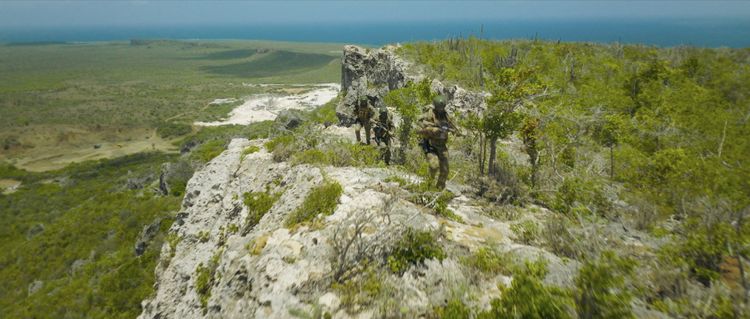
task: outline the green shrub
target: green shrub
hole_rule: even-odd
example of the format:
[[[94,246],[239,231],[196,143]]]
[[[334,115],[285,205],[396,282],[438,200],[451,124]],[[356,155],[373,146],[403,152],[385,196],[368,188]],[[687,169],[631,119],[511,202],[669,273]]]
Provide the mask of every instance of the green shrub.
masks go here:
[[[515,274],[510,288],[504,288],[500,299],[493,299],[491,302],[492,310],[478,314],[477,318],[481,319],[502,318],[531,318],[535,319],[558,318],[572,318],[569,311],[571,301],[564,291],[558,288],[545,286],[543,280],[547,273],[546,264],[541,262],[529,263]]]
[[[215,157],[221,154],[225,149],[226,145],[225,141],[221,140],[211,140],[213,141],[206,142],[202,144],[192,151],[191,158],[200,162],[203,163],[209,162],[211,160]]]
[[[343,192],[343,188],[338,182],[332,181],[327,181],[321,185],[312,189],[307,196],[299,208],[290,214],[285,223],[286,227],[292,227],[300,223],[311,221],[318,215],[331,215],[337,206],[339,198]]]
[[[241,155],[241,161],[244,160],[244,159],[247,155],[255,153],[259,151],[260,151],[260,147],[253,145],[251,145],[244,149]]]
[[[195,288],[200,298],[201,305],[205,314],[207,310],[207,304],[211,294],[211,289],[215,280],[215,273],[218,266],[221,255],[223,252],[221,249],[215,253],[209,261],[207,266],[200,262],[195,271]]]
[[[192,126],[188,124],[181,123],[167,122],[161,122],[157,127],[157,132],[161,138],[165,138],[176,137],[186,135],[192,132]]]
[[[278,162],[283,161],[287,159],[293,154],[298,151],[299,151],[295,145],[295,135],[285,134],[287,135],[281,135],[274,138],[265,143],[265,147],[268,151],[272,153],[274,160]]]
[[[330,154],[322,151],[318,149],[308,149],[294,154],[290,162],[294,165],[303,164],[316,164],[329,165],[332,163]]]
[[[727,247],[735,232],[731,225],[723,222],[711,223],[706,223],[695,217],[691,217],[685,222],[681,236],[675,237],[673,241],[663,246],[659,253],[661,259],[666,263],[688,266],[689,276],[706,286],[710,285],[712,280],[720,278],[721,265],[728,253]]]
[[[506,275],[510,275],[513,264],[510,258],[505,255],[498,253],[494,249],[486,247],[482,247],[475,253],[462,260],[468,266],[490,275],[495,275],[500,273]]]
[[[243,234],[247,234],[254,226],[258,224],[261,219],[272,207],[279,198],[281,194],[269,194],[269,190],[267,188],[266,192],[247,192],[243,194],[244,203],[248,208],[248,213],[243,230]]]
[[[395,245],[387,259],[388,266],[392,273],[402,274],[412,265],[422,264],[426,259],[437,259],[442,261],[446,256],[441,246],[438,244],[436,236],[431,231],[419,231],[409,228]]]
[[[382,278],[373,267],[365,264],[365,270],[359,275],[342,283],[334,282],[332,285],[333,290],[337,291],[341,298],[341,305],[344,309],[351,310],[358,306],[369,306],[379,296],[384,288]]]
[[[434,314],[433,314],[435,318],[452,319],[464,319],[471,318],[472,311],[461,299],[457,298],[453,298],[448,301],[446,305],[434,308]]]
[[[581,212],[586,214],[595,213],[603,215],[611,210],[612,206],[605,196],[602,190],[603,185],[594,180],[588,180],[580,177],[566,178],[556,191],[552,206],[556,210],[565,214],[573,214],[576,212]]]
[[[528,220],[524,220],[524,221],[512,224],[510,228],[515,234],[517,239],[521,242],[528,245],[532,243],[538,236],[539,232],[539,228],[535,221]]]
[[[341,94],[327,103],[314,109],[314,110],[310,112],[310,116],[311,120],[317,123],[323,124],[327,123],[332,124],[338,123],[338,118],[336,114],[336,106],[339,102],[341,98]]]
[[[628,290],[625,281],[626,277],[632,275],[635,265],[633,261],[616,256],[614,252],[608,251],[603,253],[598,260],[586,260],[580,270],[576,280],[575,301],[579,317],[586,318],[633,318],[631,303],[632,296]]]

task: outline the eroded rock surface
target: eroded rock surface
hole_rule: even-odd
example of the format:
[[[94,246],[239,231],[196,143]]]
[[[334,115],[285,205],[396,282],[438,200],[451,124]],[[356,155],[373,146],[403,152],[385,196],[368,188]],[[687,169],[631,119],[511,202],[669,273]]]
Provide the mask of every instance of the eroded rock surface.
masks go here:
[[[423,315],[455,293],[457,287],[477,284],[460,261],[461,256],[490,244],[521,257],[530,259],[545,258],[551,264],[547,282],[568,286],[577,266],[572,262],[566,262],[541,249],[515,243],[509,224],[479,214],[479,210],[467,196],[457,196],[448,205],[463,221],[459,222],[434,215],[433,211],[406,200],[409,193],[394,182],[388,182],[389,177],[398,176],[404,180],[419,181],[417,177],[389,168],[322,167],[274,162],[271,154],[263,149],[261,140],[234,139],[224,152],[198,171],[188,183],[183,206],[165,244],[156,270],[157,278],[155,296],[143,302],[142,318],[287,318],[293,313],[329,312],[334,318],[365,317],[381,317],[382,305],[353,310],[340,307],[342,295],[331,287],[333,275],[341,263],[335,247],[356,225],[365,225],[360,245],[368,246],[375,255],[390,247],[405,228],[443,232],[441,243],[448,251],[445,260],[427,260],[423,266],[413,266],[404,275],[387,274],[381,279],[389,288],[392,299],[402,303],[396,312],[408,310],[408,317]],[[311,190],[326,179],[334,180],[344,188],[334,213],[315,226],[305,226],[289,229],[284,226],[285,219],[298,208]],[[243,193],[265,191],[282,195],[255,226],[244,231],[248,209],[243,202]],[[488,308],[490,299],[499,295],[498,284],[507,285],[510,277],[500,275],[473,289],[478,308]],[[206,268],[213,264],[215,268],[209,282],[208,293],[199,293],[199,268]],[[260,151],[242,157],[242,150],[251,145],[262,146]],[[460,195],[462,185],[449,184],[448,188]]]

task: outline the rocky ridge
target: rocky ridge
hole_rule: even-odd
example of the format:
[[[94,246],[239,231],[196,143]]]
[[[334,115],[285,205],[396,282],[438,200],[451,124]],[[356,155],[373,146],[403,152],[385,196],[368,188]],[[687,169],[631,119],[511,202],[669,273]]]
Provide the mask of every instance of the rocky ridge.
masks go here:
[[[561,258],[525,239],[512,229],[520,223],[541,224],[553,214],[548,209],[530,204],[524,207],[507,207],[516,218],[507,219],[488,217],[487,203],[475,198],[476,189],[449,181],[448,188],[456,196],[446,204],[458,218],[445,218],[432,209],[411,200],[415,194],[403,184],[419,184],[419,177],[395,168],[370,167],[366,168],[321,166],[276,161],[264,147],[265,140],[233,139],[224,152],[195,173],[188,183],[182,207],[163,247],[156,275],[155,294],[142,302],[143,311],[139,318],[263,318],[320,317],[323,313],[334,318],[426,317],[450,299],[457,298],[474,309],[490,309],[490,299],[500,296],[500,286],[509,286],[513,277],[502,274],[482,276],[465,264],[465,257],[489,248],[518,262],[546,259],[549,272],[544,280],[549,285],[571,287],[579,266],[577,261]],[[359,254],[367,253],[374,260],[385,256],[407,229],[434,232],[445,252],[445,259],[426,259],[423,264],[412,265],[402,274],[384,271],[377,274],[382,290],[365,305],[347,306],[352,297],[336,286],[334,278],[341,267],[358,268]],[[421,77],[411,73],[412,67],[396,55],[394,46],[373,51],[349,45],[344,50],[342,75],[343,101],[336,110],[342,124],[350,123],[351,112],[346,101],[366,92],[380,96]],[[334,181],[342,186],[343,192],[333,213],[328,216],[318,216],[316,223],[289,228],[285,223],[314,189],[326,181]],[[438,81],[432,81],[433,89],[448,95],[450,108],[458,112],[475,112],[483,109],[483,93],[468,92],[456,86],[447,87]],[[247,225],[249,209],[242,200],[247,192],[278,194],[278,199],[256,225]],[[324,130],[329,138],[340,138],[341,129],[334,126]],[[626,236],[630,246],[637,249],[641,242]],[[245,155],[248,147],[258,147],[258,151]],[[622,237],[620,230],[611,230],[611,236]]]
[[[576,262],[565,262],[544,250],[514,242],[510,224],[486,217],[470,198],[460,195],[449,203],[449,208],[464,221],[460,222],[433,215],[431,210],[403,199],[409,194],[395,182],[385,181],[394,176],[418,182],[418,177],[388,168],[320,167],[273,161],[272,155],[263,149],[243,157],[242,151],[251,145],[262,146],[263,140],[234,139],[222,154],[210,162],[189,181],[182,209],[170,231],[170,242],[164,245],[157,270],[156,295],[143,302],[142,318],[286,318],[293,312],[312,313],[318,309],[332,314],[334,318],[362,317],[380,317],[376,307],[351,313],[339,307],[341,297],[331,287],[331,275],[336,265],[336,241],[359,224],[365,224],[369,231],[362,238],[362,245],[387,246],[406,228],[441,231],[443,244],[449,249],[448,258],[441,260],[426,260],[424,267],[414,267],[401,276],[393,274],[381,279],[391,284],[393,300],[400,300],[408,312],[407,317],[422,315],[444,300],[459,286],[473,284],[458,257],[490,244],[521,259],[546,258],[550,263],[550,273],[546,279],[550,284],[569,285],[576,269]],[[334,214],[323,218],[322,226],[305,226],[291,230],[284,227],[284,219],[301,204],[308,193],[325,179],[331,179],[341,184],[344,190]],[[268,188],[272,193],[282,193],[281,197],[259,223],[245,234],[241,230],[249,212],[241,200],[244,192],[262,192]],[[497,285],[510,283],[510,277],[499,275],[492,280],[481,283],[481,295],[474,298],[483,309],[489,307],[489,300],[499,294]],[[212,263],[216,266],[207,301],[203,306],[198,288],[198,269]],[[529,215],[548,214],[543,208],[529,207]],[[463,185],[450,184],[449,188],[459,195]]]
[[[344,94],[337,108],[337,114],[342,125],[348,125],[354,122],[352,105],[361,96],[377,96],[379,102],[391,90],[402,88],[410,82],[420,82],[424,77],[414,65],[397,55],[398,47],[392,45],[377,49],[370,49],[348,44],[343,50],[341,87]],[[479,113],[486,108],[485,97],[487,92],[475,92],[466,90],[456,85],[447,85],[435,79],[431,83],[431,88],[435,92],[445,95],[448,99],[447,108],[450,112],[466,113],[468,112]]]

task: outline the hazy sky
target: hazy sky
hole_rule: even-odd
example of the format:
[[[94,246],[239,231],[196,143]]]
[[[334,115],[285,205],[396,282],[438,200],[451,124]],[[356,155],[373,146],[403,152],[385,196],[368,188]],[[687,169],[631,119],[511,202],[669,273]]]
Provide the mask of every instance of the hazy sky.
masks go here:
[[[123,0],[115,1],[16,1],[0,0],[0,27],[73,26],[227,25],[265,23],[354,22],[383,22],[423,20],[468,21],[490,22],[515,19],[528,20],[542,19],[617,18],[647,18],[662,17],[682,19],[689,21],[701,18],[717,18],[750,19],[750,1],[511,1],[272,1],[150,1],[146,0],[130,1]]]

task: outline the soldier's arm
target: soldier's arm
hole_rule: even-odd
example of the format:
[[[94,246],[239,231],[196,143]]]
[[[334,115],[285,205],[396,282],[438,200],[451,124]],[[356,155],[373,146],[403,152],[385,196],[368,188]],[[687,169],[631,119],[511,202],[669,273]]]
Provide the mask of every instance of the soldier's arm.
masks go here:
[[[440,134],[441,129],[426,116],[420,116],[418,123],[418,128],[417,132],[422,135],[430,137],[437,136]]]

